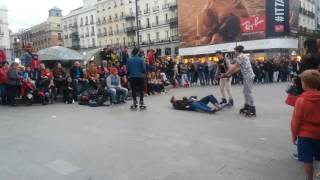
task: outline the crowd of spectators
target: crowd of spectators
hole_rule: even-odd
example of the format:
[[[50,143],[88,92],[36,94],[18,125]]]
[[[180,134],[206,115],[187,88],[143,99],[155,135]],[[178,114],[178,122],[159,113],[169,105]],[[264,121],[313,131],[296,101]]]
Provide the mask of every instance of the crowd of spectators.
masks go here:
[[[0,91],[2,104],[17,105],[16,100],[19,96],[24,99],[26,94],[25,92],[29,86],[34,92],[34,102],[38,99],[45,104],[52,102],[57,101],[60,94],[64,103],[73,103],[76,101],[89,101],[97,98],[99,93],[103,100],[113,104],[125,103],[130,90],[130,84],[128,81],[126,65],[130,58],[128,48],[116,49],[108,47],[99,53],[103,62],[98,64],[94,61],[88,61],[85,65],[78,61],[73,62],[73,67],[67,70],[58,62],[52,70],[49,70],[36,54],[32,54],[28,49],[21,59],[21,64],[13,63],[9,66],[8,62],[4,61],[1,64],[0,75]],[[151,95],[165,93],[168,86],[181,87],[218,85],[218,79],[219,75],[215,74],[219,63],[212,61],[192,61],[175,59],[171,56],[159,57],[152,49],[145,52],[141,49],[138,56],[145,59],[146,70],[144,91],[146,95]],[[252,60],[253,69],[256,75],[255,83],[264,83],[283,82],[290,81],[292,77],[296,75],[299,68],[299,62],[292,60],[284,56],[283,57],[262,61]],[[232,83],[237,84],[242,83],[242,77],[240,73],[233,76]],[[44,99],[38,98],[38,96],[45,97]]]

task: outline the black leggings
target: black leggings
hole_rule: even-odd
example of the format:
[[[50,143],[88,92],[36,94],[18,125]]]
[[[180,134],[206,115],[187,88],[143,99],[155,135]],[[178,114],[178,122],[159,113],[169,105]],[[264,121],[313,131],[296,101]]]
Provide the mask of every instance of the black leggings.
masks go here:
[[[19,95],[20,87],[19,85],[7,85],[7,90],[8,102],[11,106],[12,105],[16,104],[15,98]]]
[[[143,102],[144,94],[144,78],[131,78],[129,80],[131,85],[132,91],[132,93],[133,101],[137,102],[135,101],[137,101],[136,94],[139,93],[140,95],[140,102]]]

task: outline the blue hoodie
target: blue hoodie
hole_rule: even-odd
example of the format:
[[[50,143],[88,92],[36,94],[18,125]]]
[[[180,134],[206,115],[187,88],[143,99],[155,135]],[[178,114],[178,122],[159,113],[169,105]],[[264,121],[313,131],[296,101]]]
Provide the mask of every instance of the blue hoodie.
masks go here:
[[[129,78],[144,78],[145,76],[146,70],[146,66],[144,61],[143,58],[137,57],[139,56],[135,56],[131,58],[130,59],[127,63],[127,70]]]

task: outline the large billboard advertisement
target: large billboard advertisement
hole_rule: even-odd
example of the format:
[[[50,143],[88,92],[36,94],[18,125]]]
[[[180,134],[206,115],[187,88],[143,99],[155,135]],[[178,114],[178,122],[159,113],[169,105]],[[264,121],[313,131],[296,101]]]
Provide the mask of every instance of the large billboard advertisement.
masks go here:
[[[292,18],[297,15],[298,11],[296,7],[296,3],[291,4],[291,3],[299,0],[191,0],[179,0],[179,22],[180,48],[189,47],[235,42],[262,39],[268,37],[279,37],[288,36],[291,34],[290,25],[295,25],[297,30],[298,18]]]

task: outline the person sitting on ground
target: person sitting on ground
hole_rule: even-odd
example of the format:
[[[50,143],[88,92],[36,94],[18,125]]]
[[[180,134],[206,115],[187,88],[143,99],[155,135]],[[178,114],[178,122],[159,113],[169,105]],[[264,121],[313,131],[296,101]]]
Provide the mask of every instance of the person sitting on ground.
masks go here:
[[[192,96],[188,98],[186,97],[185,97],[181,100],[177,100],[175,96],[174,95],[171,99],[171,102],[174,108],[174,109],[179,110],[198,111],[200,111],[210,113],[215,113],[220,110],[222,109],[217,99],[212,95],[209,95],[199,100],[198,101],[196,96]],[[211,103],[215,106],[215,108],[209,107],[208,104]]]
[[[153,87],[154,89],[152,82],[151,72],[147,72],[146,78],[147,86],[147,94],[149,95],[154,94],[154,90]]]
[[[65,82],[66,75],[65,71],[64,71],[62,66],[61,63],[57,63],[55,68],[53,72],[54,82],[56,89],[55,96],[55,100],[57,100],[57,95],[61,93],[62,91],[63,86]]]
[[[10,67],[7,73],[7,83],[6,81],[7,87],[7,97],[8,103],[12,106],[16,106],[16,97],[18,97],[22,78],[21,79],[22,74],[19,68],[19,64],[15,62],[13,62],[10,66]]]
[[[127,98],[128,93],[128,89],[124,88],[121,86],[120,77],[116,68],[112,68],[110,69],[111,75],[107,78],[106,82],[107,86],[107,94],[108,92],[111,96],[112,104],[125,103],[125,99]]]
[[[151,81],[155,94],[160,94],[162,91],[163,93],[164,87],[162,83],[161,80],[157,79],[156,74],[157,73],[153,72],[151,74]]]
[[[63,92],[63,102],[67,103],[65,104],[70,104],[74,103],[74,96],[73,92],[74,94],[73,87],[74,87],[73,84],[72,78],[69,76],[67,76],[65,81]]]
[[[303,162],[307,180],[313,180],[313,174],[314,170],[313,165],[313,160],[320,161],[320,115],[319,111],[320,103],[320,73],[316,70],[306,70],[301,74],[299,76],[302,83],[302,87],[304,91],[299,97],[296,102],[294,110],[293,117],[291,123],[291,128],[292,140],[293,144],[297,144],[298,150],[298,157],[299,161]],[[316,177],[320,177],[320,172],[318,172]]]
[[[87,79],[85,79],[83,69],[79,61],[75,61],[74,64],[74,65],[70,71],[70,75],[74,82],[73,83],[74,87],[73,88],[75,92],[74,93],[76,96],[74,97],[75,101],[77,101],[77,97],[85,88],[84,88],[87,84]]]
[[[96,63],[94,61],[90,61],[86,70],[86,74],[87,78],[89,81],[89,83],[90,87],[94,87],[96,90],[98,83],[99,78],[98,69]]]

